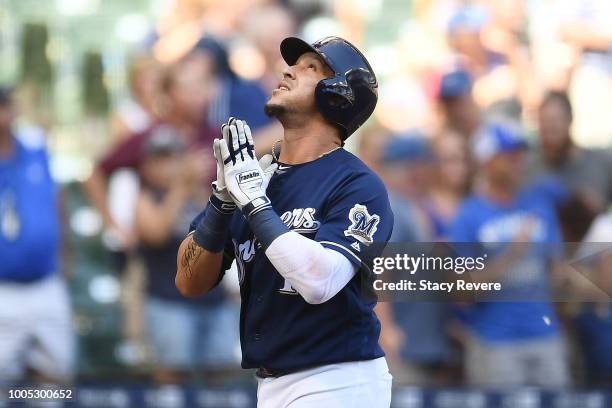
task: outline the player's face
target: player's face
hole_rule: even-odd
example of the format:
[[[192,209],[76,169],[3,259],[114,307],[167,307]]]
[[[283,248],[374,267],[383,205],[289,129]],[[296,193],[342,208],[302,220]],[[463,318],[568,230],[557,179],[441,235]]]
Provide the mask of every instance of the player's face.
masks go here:
[[[334,75],[331,70],[317,54],[310,52],[301,55],[294,65],[286,68],[283,72],[283,78],[279,83],[277,88],[272,91],[272,94],[266,106],[266,113],[271,116],[281,117],[287,113],[296,113],[307,114],[316,112],[315,99],[315,89],[319,81]]]

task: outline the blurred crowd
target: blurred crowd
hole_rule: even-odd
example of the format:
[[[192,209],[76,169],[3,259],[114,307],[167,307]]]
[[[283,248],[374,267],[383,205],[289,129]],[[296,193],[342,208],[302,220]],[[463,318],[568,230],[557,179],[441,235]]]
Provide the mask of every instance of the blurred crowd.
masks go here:
[[[199,379],[226,378],[239,367],[237,279],[230,273],[215,290],[197,299],[183,299],[174,286],[177,250],[190,222],[207,200],[215,169],[211,144],[229,115],[246,120],[253,130],[258,154],[266,154],[282,136],[282,127],[264,115],[263,105],[278,82],[283,64],[278,49],[281,39],[294,34],[311,40],[330,34],[343,36],[364,49],[379,77],[379,107],[370,121],[346,145],[381,176],[387,187],[395,216],[393,242],[527,242],[531,243],[612,242],[612,155],[612,4],[607,0],[473,1],[433,0],[362,2],[238,1],[177,1],[142,47],[135,51],[128,68],[129,96],[116,101],[109,119],[107,143],[81,190],[104,224],[106,250],[114,254],[122,279],[124,336],[133,348],[144,350],[131,360],[133,366],[146,367],[147,377],[160,384]],[[554,303],[550,301],[456,304],[437,302],[380,303],[377,310],[382,323],[381,340],[397,383],[436,386],[464,384],[494,386],[531,385],[551,386],[612,386],[612,309],[604,295],[601,302]],[[1,88],[0,105],[0,380],[37,379],[63,382],[80,378],[75,363],[77,341],[67,284],[80,270],[62,278],[71,258],[62,231],[69,228],[50,173],[43,130],[14,126],[18,104],[9,88]],[[555,269],[563,254],[541,252],[501,253],[497,256],[516,258],[518,266],[527,269],[524,285],[555,285]],[[406,14],[395,39],[382,45],[369,41],[375,18],[384,21],[387,2]],[[604,262],[598,286],[604,294],[611,293]]]

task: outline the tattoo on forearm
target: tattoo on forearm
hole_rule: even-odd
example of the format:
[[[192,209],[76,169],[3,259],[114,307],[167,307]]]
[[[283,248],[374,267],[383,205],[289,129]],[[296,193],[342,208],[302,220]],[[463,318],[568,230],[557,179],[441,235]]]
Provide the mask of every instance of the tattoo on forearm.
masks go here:
[[[193,276],[192,264],[196,263],[202,252],[202,248],[198,245],[191,239],[188,243],[187,247],[184,252],[181,263],[187,277],[190,278]]]

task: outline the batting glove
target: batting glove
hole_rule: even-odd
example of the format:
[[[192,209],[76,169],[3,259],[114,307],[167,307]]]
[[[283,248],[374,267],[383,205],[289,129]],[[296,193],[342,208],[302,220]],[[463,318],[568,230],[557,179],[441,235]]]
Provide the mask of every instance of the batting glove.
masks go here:
[[[266,154],[259,160],[259,164],[264,173],[264,177],[263,190],[265,192],[271,178],[277,169],[279,164],[273,163],[274,157],[270,154]]]
[[[242,211],[247,218],[266,208],[271,208],[271,203],[265,193],[269,180],[276,169],[277,164],[272,164],[272,159],[270,155],[262,156],[261,163],[257,161],[251,131],[246,122],[231,118],[227,127],[228,131],[224,132],[224,138],[218,142],[224,169],[224,177],[227,190],[233,201]]]
[[[235,210],[236,206],[228,192],[226,187],[223,162],[220,147],[220,139],[215,139],[213,142],[213,153],[216,163],[216,180],[212,184],[212,194],[218,200],[213,200],[214,204],[219,208],[218,209],[224,212],[232,212]],[[227,124],[222,124],[221,131],[223,139],[229,140],[229,126],[235,118],[230,118]]]

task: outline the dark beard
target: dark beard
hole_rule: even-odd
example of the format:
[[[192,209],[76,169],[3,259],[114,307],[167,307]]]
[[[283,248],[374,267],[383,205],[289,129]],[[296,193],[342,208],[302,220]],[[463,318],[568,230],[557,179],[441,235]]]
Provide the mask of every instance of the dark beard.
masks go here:
[[[268,103],[264,106],[264,112],[268,117],[280,119],[286,113],[286,109],[284,106]]]

